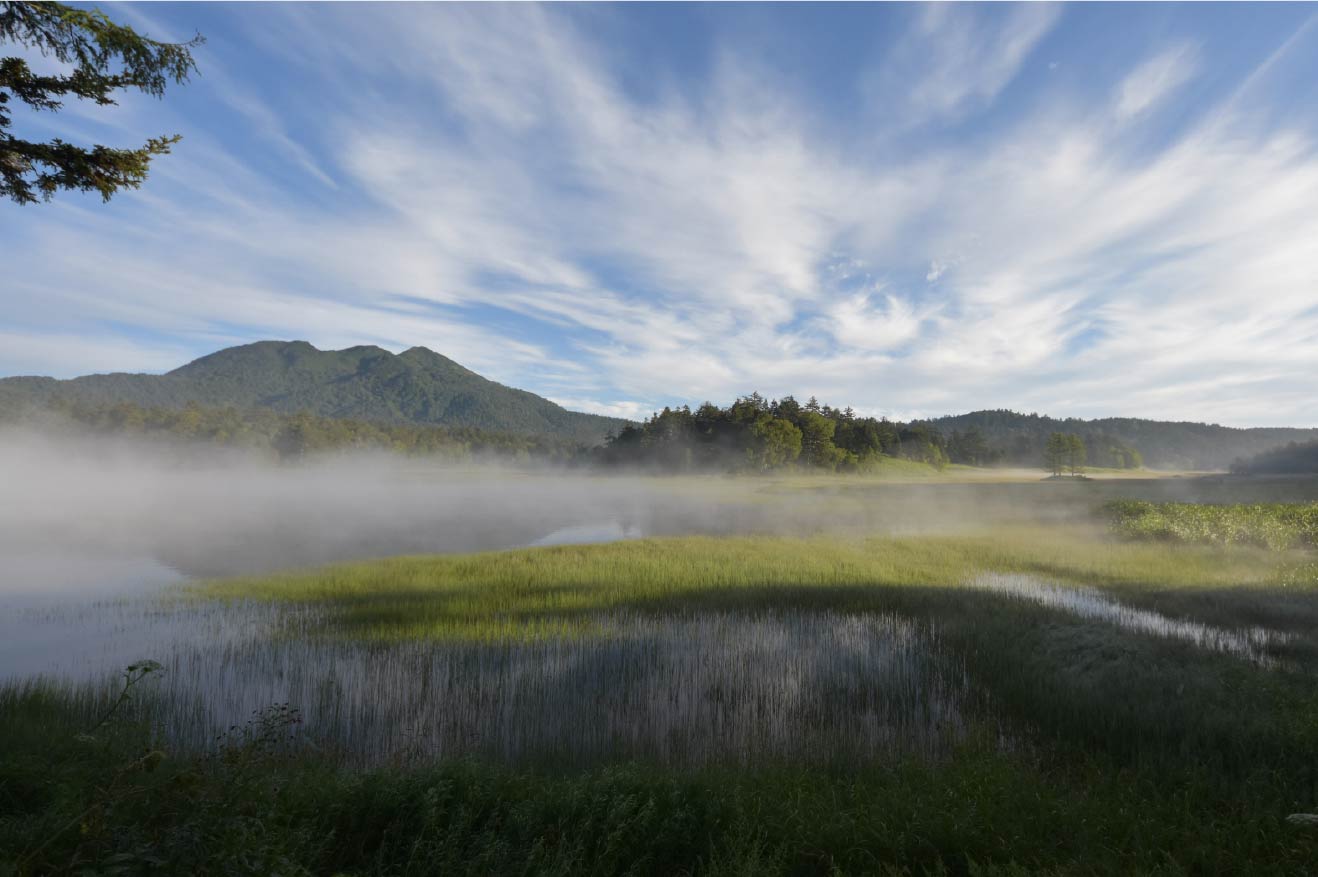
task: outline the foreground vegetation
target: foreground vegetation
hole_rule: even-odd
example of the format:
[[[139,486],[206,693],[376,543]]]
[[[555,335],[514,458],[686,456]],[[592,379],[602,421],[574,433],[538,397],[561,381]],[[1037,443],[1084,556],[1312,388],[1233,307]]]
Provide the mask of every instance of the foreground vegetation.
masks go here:
[[[167,673],[138,687],[113,720],[84,737],[113,702],[114,690],[72,690],[45,682],[0,693],[0,858],[20,873],[432,874],[437,873],[1067,873],[1311,873],[1318,862],[1318,833],[1285,819],[1318,806],[1318,576],[1311,551],[1113,540],[1100,527],[1001,527],[949,536],[665,539],[451,557],[412,557],[200,584],[179,601],[274,617],[269,646],[225,647],[227,679],[248,679],[232,661],[258,662],[293,647],[333,658],[343,689],[356,686],[377,711],[434,698],[437,717],[457,702],[437,696],[437,680],[390,669],[410,649],[494,668],[479,696],[497,712],[544,701],[547,710],[604,720],[626,705],[627,690],[590,687],[582,656],[605,653],[601,679],[629,678],[677,647],[655,648],[654,630],[730,618],[709,643],[758,637],[737,667],[761,662],[770,682],[786,667],[762,643],[801,622],[827,672],[804,685],[805,712],[774,702],[772,688],[727,690],[718,651],[694,652],[705,669],[664,696],[675,706],[688,697],[720,707],[718,722],[742,722],[745,694],[771,712],[753,714],[807,748],[785,758],[728,748],[696,761],[638,750],[622,736],[602,753],[553,737],[554,745],[498,757],[476,744],[442,759],[385,742],[417,732],[405,723],[365,728],[351,692],[263,712],[207,747],[192,747],[177,730],[205,718],[195,703],[175,710],[171,677],[188,666],[164,657]],[[865,692],[839,683],[854,659],[867,676],[884,674],[827,633],[848,619],[875,621],[859,643],[915,632],[936,639],[929,679],[960,679],[953,734],[918,722],[892,725],[940,745],[857,754],[829,737]],[[567,657],[577,676],[535,675],[506,662],[522,652]],[[1212,647],[1221,640],[1192,634],[1254,630],[1265,657]],[[702,720],[666,727],[665,738],[704,739],[719,727]],[[515,711],[491,735],[516,727],[533,736],[552,724]],[[345,739],[383,755],[363,760],[344,750]],[[348,655],[358,655],[365,677],[343,676]],[[900,699],[874,702],[903,712],[927,707]],[[642,630],[637,650],[609,645]]]
[[[0,853],[15,873],[300,874],[920,874],[1308,873],[1318,855],[1318,839],[1280,819],[1288,805],[1265,770],[1227,790],[1208,773],[1156,774],[1097,756],[1041,759],[968,748],[950,762],[828,770],[785,767],[752,772],[717,769],[675,773],[636,763],[570,773],[540,772],[462,761],[417,768],[346,772],[278,738],[291,716],[277,710],[234,732],[209,758],[143,758],[139,736],[127,727],[96,743],[77,740],[61,707],[32,695],[6,704],[6,742],[0,761],[7,792],[0,820]]]

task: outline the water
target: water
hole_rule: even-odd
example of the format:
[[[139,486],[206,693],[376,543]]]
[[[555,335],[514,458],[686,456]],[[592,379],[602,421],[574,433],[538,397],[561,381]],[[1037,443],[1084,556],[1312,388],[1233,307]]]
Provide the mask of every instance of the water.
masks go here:
[[[159,600],[172,587],[194,578],[154,557],[87,551],[13,551],[4,557],[5,579],[0,594],[0,682],[36,676],[91,681],[136,660],[172,652],[178,643],[201,640],[223,645],[230,642],[237,632],[268,626],[268,607],[255,616],[222,606]],[[541,537],[507,547],[520,547],[607,542],[642,537],[643,531],[636,524],[608,521],[555,528]],[[250,570],[252,557],[239,554],[220,573],[235,573]],[[333,546],[322,560],[344,559]]]
[[[704,614],[696,617],[601,616],[591,636],[517,643],[412,642],[380,644],[270,637],[256,625],[245,631],[217,624],[209,641],[192,640],[163,657],[165,669],[148,690],[158,705],[154,712],[172,746],[203,749],[220,731],[272,703],[293,703],[303,711],[303,733],[352,764],[370,765],[473,755],[513,762],[594,763],[604,760],[642,758],[672,764],[939,756],[966,733],[962,705],[970,693],[960,661],[943,652],[933,628],[891,616],[861,617],[824,613],[806,616]]]
[[[559,529],[531,543],[528,547],[541,547],[559,545],[604,543],[632,539],[641,538],[644,534],[640,527],[615,521],[601,523],[578,525]]]
[[[186,576],[152,558],[68,552],[14,553],[4,556],[5,586],[0,591],[0,682],[41,674],[80,679],[100,678],[110,668],[120,667],[186,634],[192,623],[156,606],[154,598],[170,586],[184,581]]]
[[[1083,618],[1112,624],[1127,630],[1147,635],[1186,642],[1199,648],[1243,658],[1261,666],[1272,666],[1276,663],[1267,651],[1291,640],[1291,635],[1256,626],[1231,629],[1170,617],[1153,611],[1127,606],[1094,589],[1056,585],[1028,575],[995,573],[976,577],[969,582],[969,586],[1024,599]]]

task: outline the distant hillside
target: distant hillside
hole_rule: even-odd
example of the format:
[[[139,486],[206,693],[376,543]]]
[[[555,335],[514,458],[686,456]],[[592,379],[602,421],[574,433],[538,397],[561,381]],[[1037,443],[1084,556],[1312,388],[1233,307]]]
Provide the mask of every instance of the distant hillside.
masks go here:
[[[1076,433],[1086,441],[1090,465],[1107,465],[1104,455],[1109,448],[1128,447],[1139,451],[1148,467],[1168,469],[1225,470],[1237,459],[1251,457],[1293,442],[1318,441],[1318,429],[1280,428],[1234,428],[1194,422],[1169,422],[1129,418],[1110,418],[1087,420],[1072,418],[1060,419],[1034,414],[1027,415],[1005,410],[991,410],[938,418],[930,422],[945,435],[976,428],[990,445],[1005,452],[1007,462],[1038,464],[1048,436],[1054,432]]]
[[[497,384],[428,349],[416,346],[398,355],[374,346],[361,346],[339,351],[322,351],[303,341],[266,341],[220,350],[163,375],[114,373],[62,380],[40,377],[0,378],[0,406],[80,402],[97,406],[127,401],[148,408],[181,408],[191,402],[210,407],[264,408],[287,413],[306,412],[324,417],[465,427],[493,432],[553,436],[595,444],[622,427],[626,421],[567,410],[535,394]]]
[[[1232,466],[1232,471],[1244,474],[1318,474],[1318,440],[1306,443],[1290,443],[1247,459],[1240,460]]]

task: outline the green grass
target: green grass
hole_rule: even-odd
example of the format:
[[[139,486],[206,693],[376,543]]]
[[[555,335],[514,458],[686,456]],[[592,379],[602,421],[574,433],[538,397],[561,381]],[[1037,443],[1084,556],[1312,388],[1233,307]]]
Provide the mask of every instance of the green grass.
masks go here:
[[[408,770],[343,772],[309,752],[289,748],[257,726],[230,734],[213,757],[166,759],[139,770],[141,730],[124,724],[92,743],[75,739],[76,723],[58,704],[31,692],[4,700],[5,747],[0,753],[0,873],[193,874],[928,874],[1165,874],[1308,873],[1318,853],[1318,836],[1288,827],[1282,818],[1291,806],[1264,768],[1233,785],[1228,796],[1207,773],[1156,774],[1084,755],[1067,761],[968,747],[950,762],[830,771],[813,769],[664,771],[636,764],[566,773],[520,771],[465,760]]]
[[[363,874],[1021,874],[1308,874],[1318,865],[1318,833],[1285,824],[1287,813],[1318,809],[1318,564],[1307,550],[1117,539],[1097,525],[986,527],[953,535],[852,538],[676,538],[447,557],[411,557],[201,583],[179,599],[256,604],[290,619],[282,635],[381,650],[591,640],[618,617],[692,618],[714,612],[751,617],[882,613],[936,628],[939,648],[958,660],[976,697],[967,706],[968,729],[951,752],[937,758],[794,764],[666,766],[642,760],[577,767],[464,759],[366,770],[347,769],[312,736],[283,740],[283,712],[231,733],[209,757],[174,751],[151,771],[135,766],[152,743],[149,699],[85,741],[76,736],[104,706],[105,693],[77,698],[42,684],[0,691],[0,872],[34,873]],[[1064,587],[1093,589],[1122,605],[1224,629],[1257,624],[1289,635],[1271,667],[966,584],[987,573],[1026,575]]]

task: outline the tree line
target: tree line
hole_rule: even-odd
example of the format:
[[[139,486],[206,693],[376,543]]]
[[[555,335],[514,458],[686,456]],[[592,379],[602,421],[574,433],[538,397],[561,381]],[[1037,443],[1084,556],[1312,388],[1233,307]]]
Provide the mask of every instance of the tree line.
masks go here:
[[[379,450],[456,462],[482,459],[673,472],[764,472],[786,470],[857,472],[873,469],[889,458],[927,464],[940,470],[952,463],[991,467],[1005,457],[974,427],[945,435],[926,421],[899,422],[857,415],[851,408],[834,408],[813,398],[802,404],[791,396],[771,400],[753,392],[724,408],[707,401],[693,411],[687,406],[667,407],[641,422],[624,426],[598,447],[559,437],[489,431],[471,427],[453,427],[281,413],[267,409],[202,406],[192,401],[183,407],[149,407],[130,402],[98,403],[64,400],[0,407],[0,424],[22,424],[68,434],[129,437],[206,444],[268,453],[279,460],[295,460],[320,453],[353,450]],[[1087,460],[1087,446],[1078,434],[1053,433],[1045,447],[1041,465],[1055,475],[1083,473]]]
[[[1235,474],[1311,474],[1318,473],[1318,442],[1291,442],[1286,445],[1247,459],[1241,458],[1232,463],[1231,472]]]
[[[193,442],[268,453],[282,460],[294,460],[324,452],[355,450],[381,450],[415,456],[435,457],[455,462],[486,458],[511,462],[563,463],[581,460],[590,450],[580,442],[549,436],[493,432],[471,427],[448,427],[324,417],[306,413],[286,414],[264,409],[240,409],[232,407],[204,407],[192,402],[181,408],[147,407],[129,402],[106,404],[57,401],[44,406],[16,406],[0,410],[0,423],[31,426],[64,434],[132,437],[151,440]]]

